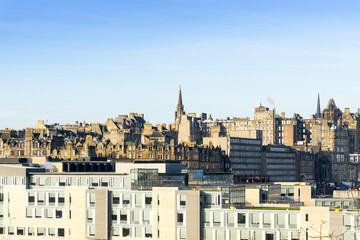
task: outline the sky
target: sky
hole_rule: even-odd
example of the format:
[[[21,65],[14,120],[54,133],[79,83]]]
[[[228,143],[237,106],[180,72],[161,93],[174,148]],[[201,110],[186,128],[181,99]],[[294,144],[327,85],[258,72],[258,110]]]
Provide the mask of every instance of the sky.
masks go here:
[[[325,108],[329,99],[333,98],[340,109],[348,107],[355,113],[360,106],[359,82],[360,70],[360,1],[316,0],[270,0],[225,0],[221,1],[207,0],[106,0],[102,1],[84,0],[64,0],[60,1],[38,0],[0,0],[0,86],[1,92],[0,129],[8,128],[21,129],[34,126],[41,118],[49,123],[104,122],[111,117],[132,112],[144,113],[146,121],[153,123],[172,123],[174,119],[180,84],[183,95],[183,102],[187,113],[209,113],[214,119],[230,117],[253,117],[254,109],[261,104],[271,108],[275,107],[277,113],[284,112],[288,118],[297,113],[308,119],[316,110],[317,93],[320,93],[321,109]]]

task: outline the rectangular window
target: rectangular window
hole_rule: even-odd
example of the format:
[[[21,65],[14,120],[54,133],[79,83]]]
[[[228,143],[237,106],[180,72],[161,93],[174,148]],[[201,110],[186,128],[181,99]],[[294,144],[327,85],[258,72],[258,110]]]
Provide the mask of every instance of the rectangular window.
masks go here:
[[[151,205],[152,203],[152,197],[150,196],[151,197],[147,196],[145,198],[145,204],[147,205]]]
[[[292,228],[296,228],[297,226],[297,215],[295,214],[290,214],[289,217],[289,227]]]
[[[37,205],[44,205],[45,201],[45,193],[38,193],[37,203],[38,201]]]
[[[34,205],[35,203],[35,193],[29,193],[28,198],[28,204],[30,205]]]
[[[32,218],[32,208],[26,208],[26,218]]]
[[[177,216],[177,222],[179,223],[183,223],[184,219],[183,218],[183,213],[178,213]]]
[[[134,210],[132,213],[132,223],[135,224],[139,224],[140,222],[140,212],[138,210]]]
[[[266,228],[270,228],[271,226],[271,213],[264,213],[263,218],[263,227]]]
[[[150,224],[150,212],[148,211],[144,211],[143,214],[143,224]]]
[[[128,194],[124,194],[123,197],[123,204],[125,205],[129,205],[130,203],[130,195]]]
[[[37,236],[44,236],[45,234],[45,228],[41,227],[38,227],[37,230]]]
[[[122,236],[125,237],[130,236],[130,229],[128,228],[123,228],[123,232]]]
[[[180,195],[180,206],[181,208],[186,206],[186,195]]]
[[[37,218],[41,218],[42,216],[42,209],[36,208],[35,211],[35,217]]]
[[[54,206],[56,201],[55,194],[56,193],[49,193],[49,204],[50,206]]]
[[[65,202],[65,197],[64,193],[59,193],[58,200],[58,205],[60,206],[64,206]]]
[[[111,217],[112,223],[116,224],[117,222],[118,216],[116,211],[113,211]]]
[[[24,227],[17,227],[17,235],[24,235]]]
[[[214,212],[213,215],[213,226],[220,226],[221,224],[221,212]]]
[[[121,210],[120,217],[120,223],[127,223],[127,212],[123,210]]]
[[[259,213],[252,213],[252,222],[251,222],[253,227],[258,227],[259,225]]]
[[[58,236],[60,237],[64,237],[65,235],[65,229],[63,228],[59,228],[58,231]]]
[[[180,234],[180,239],[186,239],[186,229],[182,228],[180,229],[180,233],[179,236]]]
[[[238,224],[245,224],[246,222],[246,214],[244,213],[238,213]]]
[[[46,218],[53,218],[54,216],[54,209],[49,208],[51,209],[46,209]]]
[[[120,236],[120,232],[119,227],[113,227],[113,231],[112,235],[115,236]]]
[[[31,236],[35,236],[35,228],[33,227],[29,227],[28,230],[28,235]]]
[[[95,205],[95,201],[96,195],[94,194],[89,194],[89,203],[90,207],[94,207]]]
[[[63,212],[62,214],[62,210],[58,210],[57,208],[56,213],[56,218],[62,218]]]
[[[87,212],[87,222],[89,223],[93,223],[94,213],[95,212],[91,209],[88,209]]]
[[[152,238],[152,227],[146,227],[145,230],[145,238]]]
[[[55,236],[55,228],[48,228],[48,235],[51,236]]]
[[[227,215],[227,226],[232,227],[234,227],[234,213],[228,212]]]

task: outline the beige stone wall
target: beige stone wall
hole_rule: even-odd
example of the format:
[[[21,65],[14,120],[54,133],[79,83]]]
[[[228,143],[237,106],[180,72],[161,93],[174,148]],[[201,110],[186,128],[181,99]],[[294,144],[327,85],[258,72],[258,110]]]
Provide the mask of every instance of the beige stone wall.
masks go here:
[[[186,239],[196,240],[200,240],[200,226],[201,228],[200,222],[201,224],[200,215],[200,191],[177,191],[177,194],[187,195],[186,196]]]
[[[65,205],[63,213],[63,218],[26,218],[27,192],[24,186],[4,186],[4,226],[27,227],[43,227],[47,228],[51,227],[58,228],[65,228],[65,237],[53,237],[50,239],[86,239],[86,199],[85,188],[79,187],[67,187],[65,191]],[[20,236],[12,235],[10,239],[35,239],[26,235]],[[48,237],[37,236],[36,239],[48,239]],[[69,199],[70,194],[72,199],[71,205]],[[72,213],[70,219],[69,216],[70,209]],[[10,212],[8,215],[8,209],[10,206]]]
[[[178,141],[179,143],[184,142],[191,142],[191,121],[189,120],[188,119],[187,115],[182,115],[181,118],[178,129]]]
[[[176,194],[177,188],[153,188],[153,199],[152,203],[153,207],[153,239],[170,240],[176,240],[177,238],[177,196]],[[157,234],[159,230],[159,238]],[[159,205],[157,204],[159,199]]]
[[[228,138],[226,137],[204,137],[203,140],[203,144],[205,145],[209,145],[211,141],[213,146],[217,146],[221,147],[221,150],[226,152],[227,154],[228,150],[228,146],[227,141],[228,143]]]
[[[306,228],[308,233],[309,239],[339,239],[337,238],[330,238],[335,236],[339,237],[341,235],[339,231],[342,227],[342,216],[341,212],[330,212],[329,207],[300,207],[300,219],[301,233],[300,240],[306,240]]]
[[[245,189],[245,202],[246,206],[259,206],[260,202],[260,189]]]
[[[294,186],[294,200],[300,202],[304,202],[304,206],[315,206],[315,199],[311,199],[311,185],[303,186],[299,185],[301,186]],[[299,195],[300,192],[300,197]]]

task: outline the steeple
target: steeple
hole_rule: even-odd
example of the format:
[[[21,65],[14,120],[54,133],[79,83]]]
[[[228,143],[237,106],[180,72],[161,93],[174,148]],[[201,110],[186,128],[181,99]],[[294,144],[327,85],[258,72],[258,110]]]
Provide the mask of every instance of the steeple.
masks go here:
[[[179,86],[179,91],[178,102],[177,109],[182,108],[183,110],[182,96],[181,90],[181,86]]]
[[[315,118],[321,118],[321,114],[320,101],[319,92],[318,94],[318,98],[317,107],[317,111],[315,115]]]
[[[182,97],[181,86],[179,86],[179,92],[178,101],[177,108],[175,114],[175,121],[181,119],[181,115],[185,114],[184,107],[182,101]]]

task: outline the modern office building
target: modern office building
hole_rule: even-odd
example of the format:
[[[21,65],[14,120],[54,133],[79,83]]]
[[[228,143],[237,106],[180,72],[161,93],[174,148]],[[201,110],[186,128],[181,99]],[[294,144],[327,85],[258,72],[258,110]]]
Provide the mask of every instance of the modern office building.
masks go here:
[[[309,239],[309,236],[322,236],[322,239],[331,239],[324,236],[336,236],[340,239],[350,240],[359,235],[360,231],[357,222],[357,211],[332,211],[332,206],[316,206],[316,199],[313,199],[313,186],[305,183],[270,184],[256,185],[233,185],[229,177],[218,175],[209,177],[205,174],[193,173],[191,177],[187,171],[176,173],[158,173],[158,169],[144,169],[138,168],[130,170],[130,174],[111,172],[51,172],[42,167],[30,166],[19,163],[0,164],[0,239],[145,239],[177,240],[182,239],[201,240],[232,240],[236,239],[279,240]],[[198,180],[191,184],[187,179]],[[351,208],[351,204],[339,206]]]

